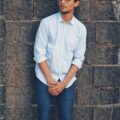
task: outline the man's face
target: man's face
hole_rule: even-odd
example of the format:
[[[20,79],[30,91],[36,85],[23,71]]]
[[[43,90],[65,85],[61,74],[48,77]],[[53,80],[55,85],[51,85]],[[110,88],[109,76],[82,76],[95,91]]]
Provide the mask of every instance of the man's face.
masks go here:
[[[73,1],[75,0],[58,0],[59,8],[62,14],[63,12],[63,14],[73,12],[75,7],[77,7],[79,5],[79,1],[75,2]]]

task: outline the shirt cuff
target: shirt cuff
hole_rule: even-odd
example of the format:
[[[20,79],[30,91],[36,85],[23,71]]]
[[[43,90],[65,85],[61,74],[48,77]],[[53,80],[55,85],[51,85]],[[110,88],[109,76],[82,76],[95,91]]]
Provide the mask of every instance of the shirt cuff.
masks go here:
[[[82,68],[82,62],[78,59],[74,59],[72,62],[72,64],[76,65],[79,69]]]
[[[33,57],[35,58],[33,58],[36,63],[39,63],[44,61],[48,59],[44,56],[43,57],[37,58]]]

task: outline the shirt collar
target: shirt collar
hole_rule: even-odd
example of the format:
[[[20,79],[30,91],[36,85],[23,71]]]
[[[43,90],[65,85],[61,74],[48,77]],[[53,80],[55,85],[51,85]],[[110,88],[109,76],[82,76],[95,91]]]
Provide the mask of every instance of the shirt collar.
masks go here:
[[[73,15],[72,19],[67,23],[74,25],[75,25],[76,21],[75,23],[75,19],[76,19],[74,15]],[[58,18],[59,23],[60,22],[64,22],[61,16],[61,13],[59,11]]]

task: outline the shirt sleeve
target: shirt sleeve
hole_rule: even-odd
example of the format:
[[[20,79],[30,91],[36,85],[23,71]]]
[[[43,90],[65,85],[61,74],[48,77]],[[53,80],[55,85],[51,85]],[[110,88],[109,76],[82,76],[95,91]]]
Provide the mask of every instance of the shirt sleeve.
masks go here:
[[[83,30],[82,28],[82,34],[80,36],[80,41],[74,52],[74,57],[72,63],[72,64],[76,65],[79,69],[82,68],[82,65],[85,58],[86,45],[86,41],[87,31],[85,26]]]
[[[43,19],[40,24],[37,31],[35,39],[34,50],[34,56],[33,60],[37,63],[39,63],[45,61],[47,59],[46,54],[46,50],[48,38],[48,33],[47,24],[45,20]]]

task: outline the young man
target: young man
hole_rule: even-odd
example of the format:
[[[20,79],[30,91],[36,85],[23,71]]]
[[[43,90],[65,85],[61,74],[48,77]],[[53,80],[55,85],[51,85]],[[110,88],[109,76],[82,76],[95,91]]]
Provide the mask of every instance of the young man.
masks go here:
[[[50,113],[51,97],[56,96],[58,104],[59,114],[59,120],[72,120],[73,109],[74,97],[74,87],[75,87],[74,83],[76,79],[75,75],[77,71],[81,68],[82,68],[82,64],[85,57],[84,56],[86,48],[86,37],[87,33],[86,28],[83,23],[77,20],[73,14],[75,8],[80,4],[80,0],[58,0],[58,1],[60,12],[57,13],[47,17],[42,20],[39,27],[37,32],[36,37],[34,48],[34,59],[36,63],[35,70],[37,78],[35,81],[36,84],[35,84],[37,100],[39,112],[39,120],[49,120],[50,118]]]

